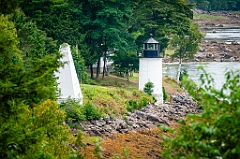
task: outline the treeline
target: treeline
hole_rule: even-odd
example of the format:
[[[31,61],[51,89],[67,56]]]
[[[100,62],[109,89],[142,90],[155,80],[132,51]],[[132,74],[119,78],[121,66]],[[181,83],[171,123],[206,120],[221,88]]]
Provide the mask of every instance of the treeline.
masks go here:
[[[240,9],[240,0],[188,0],[192,3],[199,9],[211,11],[211,10],[220,11],[220,10],[223,11],[239,11]]]
[[[172,36],[175,35],[180,36],[192,34],[190,30],[193,14],[191,10],[194,6],[186,1],[178,0],[162,0],[160,1],[152,0],[147,1],[139,0],[83,0],[79,1],[75,0],[14,0],[9,1],[5,0],[1,1],[3,13],[9,13],[11,8],[18,8],[18,12],[12,12],[13,18],[20,18],[15,14],[22,14],[22,20],[28,23],[34,23],[38,29],[46,33],[46,37],[51,37],[58,46],[63,43],[67,43],[73,46],[78,45],[81,56],[85,61],[86,67],[90,68],[91,72],[91,78],[95,78],[93,70],[93,64],[98,63],[99,65],[100,57],[106,57],[111,52],[115,54],[114,59],[114,67],[121,72],[127,72],[138,68],[137,56],[142,50],[142,42],[149,38],[149,34],[152,33],[155,39],[160,42],[161,47],[161,51],[164,51],[171,42]],[[99,75],[99,66],[96,73],[96,79]],[[19,19],[12,19],[13,22],[19,21]],[[51,49],[51,46],[47,46],[47,49]],[[128,68],[130,64],[132,68]],[[83,74],[81,71],[79,74]]]

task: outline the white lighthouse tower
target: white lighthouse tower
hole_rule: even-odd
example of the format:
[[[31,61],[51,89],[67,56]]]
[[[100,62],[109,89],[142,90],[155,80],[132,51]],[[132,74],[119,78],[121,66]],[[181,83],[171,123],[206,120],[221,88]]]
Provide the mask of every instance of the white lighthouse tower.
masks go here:
[[[152,34],[150,34],[150,38],[143,43],[143,53],[139,58],[139,90],[143,90],[145,86],[146,83],[151,82],[152,82],[154,86],[152,95],[156,98],[157,101],[156,104],[162,104],[163,102],[162,80],[162,63],[163,53],[160,52],[160,47],[159,42],[157,42],[154,38],[153,40]]]

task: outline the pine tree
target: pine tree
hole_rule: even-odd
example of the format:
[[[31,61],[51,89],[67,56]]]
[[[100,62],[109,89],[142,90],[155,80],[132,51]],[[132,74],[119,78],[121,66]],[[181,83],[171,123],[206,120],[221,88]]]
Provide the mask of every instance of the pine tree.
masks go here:
[[[32,48],[26,49],[27,46],[20,46],[25,52],[21,52],[18,48],[19,43],[16,30],[13,23],[9,21],[7,17],[0,15],[0,68],[0,126],[0,158],[65,158],[72,157],[74,153],[73,149],[67,145],[72,144],[76,144],[69,131],[69,127],[62,125],[65,118],[64,112],[60,110],[56,102],[51,100],[56,99],[56,83],[54,77],[54,72],[61,64],[59,61],[60,55],[57,53],[49,55],[43,54],[36,54],[38,53],[35,49],[39,49],[39,53],[44,53],[44,46],[38,48],[42,39],[37,40],[37,34],[42,32],[32,25],[29,29],[27,24],[25,29],[30,30],[26,36],[20,38],[23,42],[24,38],[29,43],[31,39],[37,45]],[[25,53],[29,51],[29,56]],[[76,153],[75,155],[79,155],[80,159],[80,154]]]

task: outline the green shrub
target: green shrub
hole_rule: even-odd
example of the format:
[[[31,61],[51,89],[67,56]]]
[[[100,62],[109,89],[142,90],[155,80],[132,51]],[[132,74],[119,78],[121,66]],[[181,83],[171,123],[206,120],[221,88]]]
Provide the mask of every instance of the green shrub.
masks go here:
[[[60,105],[60,108],[64,110],[66,113],[66,119],[67,121],[76,120],[85,120],[85,116],[82,113],[80,109],[81,105],[80,106],[79,101],[72,99],[69,98],[66,102],[62,102]]]
[[[194,97],[194,98],[202,108],[202,113],[189,115],[187,117],[184,121],[181,121],[181,126],[176,135],[173,139],[167,140],[166,145],[167,149],[164,151],[163,156],[165,158],[216,158],[231,159],[240,158],[240,119],[239,121],[240,113],[240,74],[238,71],[234,76],[234,72],[230,72],[226,73],[226,82],[220,90],[216,90],[213,86],[213,81],[211,76],[204,71],[200,79],[201,83],[200,87],[196,87],[196,85],[193,81],[189,80],[183,81],[184,86],[188,91],[189,94]]]
[[[149,101],[149,98],[145,97],[147,96],[142,96],[140,99],[140,103],[138,108],[140,109],[144,106],[148,105]]]
[[[99,119],[104,116],[103,110],[91,102],[89,100],[86,104],[81,107],[80,108],[81,112],[85,117],[86,120],[90,120]]]
[[[144,92],[149,95],[152,95],[154,86],[152,82],[147,82],[144,86]]]
[[[141,93],[139,90],[133,90],[133,93],[132,91],[133,96],[138,97],[140,97]]]
[[[188,77],[189,76],[187,70],[185,69],[184,68],[182,72],[180,72],[179,82],[180,81],[184,80],[183,79],[183,77]]]
[[[127,95],[126,91],[123,89],[119,89],[117,90],[119,94],[123,97],[126,97]]]
[[[168,97],[167,92],[166,92],[164,87],[162,87],[163,95],[163,99],[165,102]]]
[[[138,109],[139,104],[138,104],[137,100],[133,99],[134,100],[129,100],[128,102],[127,111],[128,111],[132,112],[133,110]]]

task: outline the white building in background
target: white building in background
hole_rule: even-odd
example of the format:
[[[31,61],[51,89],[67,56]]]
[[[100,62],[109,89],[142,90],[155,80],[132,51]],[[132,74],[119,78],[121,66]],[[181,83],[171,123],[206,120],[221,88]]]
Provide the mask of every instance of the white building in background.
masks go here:
[[[114,53],[107,52],[107,57],[105,63],[106,61],[105,67],[106,65],[106,70],[104,70],[108,73],[114,72],[114,67],[112,66],[113,62],[114,61],[110,58],[115,55],[114,54]],[[100,73],[103,73],[104,63],[104,57],[100,57],[100,63],[99,65]],[[95,72],[97,68],[97,61],[94,65],[93,63],[93,68]]]
[[[154,86],[152,95],[156,98],[157,101],[156,104],[161,104],[163,103],[163,99],[162,80],[162,63],[163,53],[160,53],[160,48],[159,44],[156,40],[152,38],[152,34],[151,33],[151,37],[143,43],[143,55],[139,57],[139,90],[143,90],[144,88],[146,83],[151,82],[152,82]]]
[[[71,52],[70,45],[69,45],[65,43],[61,45],[59,50],[60,52],[63,56],[61,60],[62,62],[66,62],[64,65],[64,67],[60,67],[58,71],[60,71],[55,73],[56,77],[58,77],[57,82],[59,83],[58,88],[60,92],[60,94],[58,100],[59,103],[63,101],[65,101],[69,98],[74,99],[79,101],[82,106],[83,102],[83,97],[80,86],[76,71],[73,60]]]

